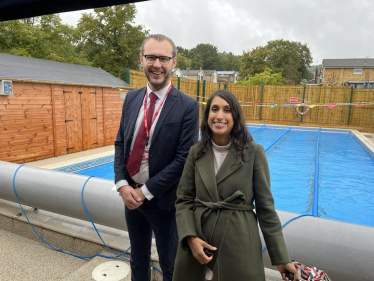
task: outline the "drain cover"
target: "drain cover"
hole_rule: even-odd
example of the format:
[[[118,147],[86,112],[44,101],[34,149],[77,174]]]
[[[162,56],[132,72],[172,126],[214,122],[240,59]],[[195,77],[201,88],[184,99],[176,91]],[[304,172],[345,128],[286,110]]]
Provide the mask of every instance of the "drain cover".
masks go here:
[[[92,276],[95,281],[118,281],[122,280],[129,274],[130,270],[129,266],[125,263],[120,261],[111,261],[100,264],[92,271]]]

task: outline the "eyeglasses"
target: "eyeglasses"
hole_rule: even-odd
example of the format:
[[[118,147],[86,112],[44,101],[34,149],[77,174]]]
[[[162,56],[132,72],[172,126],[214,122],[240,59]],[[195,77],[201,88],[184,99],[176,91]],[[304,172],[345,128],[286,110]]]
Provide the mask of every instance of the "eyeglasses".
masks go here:
[[[152,64],[156,62],[157,59],[159,59],[160,63],[164,65],[168,64],[168,62],[174,57],[162,56],[146,55],[142,54],[143,57],[145,57],[146,61],[148,64]]]

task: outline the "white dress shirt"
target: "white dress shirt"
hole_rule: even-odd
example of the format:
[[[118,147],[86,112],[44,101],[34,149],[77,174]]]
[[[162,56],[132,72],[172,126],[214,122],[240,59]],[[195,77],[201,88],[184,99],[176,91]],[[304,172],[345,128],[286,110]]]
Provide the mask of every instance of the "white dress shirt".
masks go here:
[[[152,140],[153,133],[162,110],[164,103],[163,103],[158,114],[151,127],[150,132],[148,144],[145,149],[139,172],[132,177],[135,182],[140,184],[144,184],[141,189],[146,198],[150,200],[154,197],[148,189],[144,183],[149,179],[149,174],[148,153]],[[147,109],[149,104],[150,100],[149,96],[151,92],[155,93],[158,98],[155,103],[155,109],[153,113],[153,117],[155,115],[157,110],[166,97],[166,95],[170,86],[171,82],[161,90],[154,92],[150,89],[149,85],[147,83]],[[142,103],[136,122],[132,141],[131,146],[131,152],[133,148],[136,138],[139,129],[144,121],[144,107]],[[129,185],[128,180],[123,179],[116,182],[116,190],[125,185]]]

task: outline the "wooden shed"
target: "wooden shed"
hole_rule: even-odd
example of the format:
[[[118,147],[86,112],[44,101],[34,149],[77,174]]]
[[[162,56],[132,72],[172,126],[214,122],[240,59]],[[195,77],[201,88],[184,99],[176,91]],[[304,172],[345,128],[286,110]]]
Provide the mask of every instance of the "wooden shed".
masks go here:
[[[99,68],[4,54],[0,54],[0,80],[12,81],[13,95],[0,95],[0,160],[10,162],[21,163],[43,159],[113,144],[116,136],[120,120],[123,98],[128,91],[132,88],[129,84]]]

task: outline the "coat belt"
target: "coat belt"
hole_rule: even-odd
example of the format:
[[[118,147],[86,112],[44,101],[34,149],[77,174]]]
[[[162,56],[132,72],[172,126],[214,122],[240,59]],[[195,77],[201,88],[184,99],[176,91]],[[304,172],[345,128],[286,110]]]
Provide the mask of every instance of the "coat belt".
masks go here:
[[[240,191],[238,190],[230,196],[222,201],[215,202],[203,201],[197,198],[195,200],[195,217],[197,232],[200,238],[204,240],[211,245],[217,247],[217,249],[213,255],[212,261],[208,263],[208,267],[212,270],[214,269],[217,259],[219,255],[221,246],[222,246],[231,217],[234,211],[252,211],[254,208],[254,206],[250,204],[242,204],[246,201],[245,195]],[[214,225],[210,237],[205,237],[202,232],[202,226],[209,218],[212,214],[212,212],[216,214]],[[205,219],[202,219],[204,215]]]

